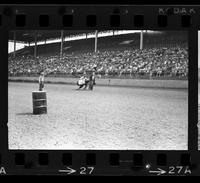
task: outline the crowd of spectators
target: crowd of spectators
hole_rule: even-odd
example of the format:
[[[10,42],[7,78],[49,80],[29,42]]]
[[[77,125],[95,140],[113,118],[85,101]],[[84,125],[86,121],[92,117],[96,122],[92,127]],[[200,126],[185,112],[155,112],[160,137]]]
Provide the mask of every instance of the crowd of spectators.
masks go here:
[[[64,53],[61,59],[59,55],[47,56],[41,56],[34,58],[33,56],[27,55],[18,56],[14,58],[11,55],[9,58],[9,75],[12,76],[25,75],[29,76],[30,75],[37,74],[42,71],[45,71],[46,74],[57,75],[61,74],[75,76],[81,74],[86,71],[90,70],[95,69],[97,75],[100,77],[104,76],[109,77],[121,77],[123,76],[130,77],[151,76],[149,77],[158,76],[167,76],[171,77],[175,76],[182,77],[188,77],[188,51],[186,47],[182,47],[177,45],[177,46],[169,48],[161,47],[163,48],[146,48],[142,50],[136,49],[98,51],[97,53],[91,52],[85,52],[81,51],[73,52],[69,54]]]

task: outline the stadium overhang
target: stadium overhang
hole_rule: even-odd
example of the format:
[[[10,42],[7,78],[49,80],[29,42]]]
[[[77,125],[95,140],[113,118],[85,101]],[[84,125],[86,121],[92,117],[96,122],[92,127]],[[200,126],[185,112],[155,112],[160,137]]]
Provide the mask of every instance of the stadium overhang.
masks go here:
[[[9,32],[9,40],[12,41],[16,40],[16,42],[22,42],[26,44],[30,43],[34,43],[35,39],[35,32],[37,32],[37,41],[44,41],[52,39],[59,39],[61,36],[61,30],[14,30]],[[64,37],[73,36],[84,34],[88,34],[96,31],[94,30],[64,30],[63,35]],[[15,35],[14,37],[14,33],[15,31]]]
[[[153,31],[145,30],[147,31],[137,30],[14,30],[9,32],[9,41],[13,41],[14,43],[14,49],[13,53],[15,58],[16,48],[16,43],[22,42],[21,43],[27,44],[30,46],[34,45],[34,56],[37,57],[37,46],[40,42],[46,42],[42,44],[44,44],[48,41],[53,41],[57,39],[61,43],[60,48],[60,56],[62,59],[63,49],[63,41],[64,43],[66,37],[70,38],[72,37],[74,41],[75,39],[73,38],[77,36],[77,38],[83,35],[87,40],[88,36],[91,37],[91,34],[94,34],[95,42],[94,47],[94,51],[97,52],[97,41],[98,37],[101,37],[101,32],[105,37],[105,33],[110,36],[112,36],[120,34],[127,34],[139,32],[140,34],[140,48],[142,51],[143,47],[143,33],[154,33],[152,34],[164,33],[164,31],[160,32],[161,31]]]

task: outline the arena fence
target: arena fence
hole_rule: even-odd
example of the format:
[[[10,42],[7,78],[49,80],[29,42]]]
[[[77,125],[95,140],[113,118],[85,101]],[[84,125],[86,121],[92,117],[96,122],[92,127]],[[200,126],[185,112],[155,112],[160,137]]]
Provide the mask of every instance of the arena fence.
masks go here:
[[[132,79],[112,78],[96,78],[96,86],[109,86],[128,87],[133,87],[152,88],[158,88],[177,89],[188,89],[188,80],[182,80],[158,79]],[[78,80],[78,78],[73,77],[60,77],[56,76],[58,77],[45,77],[45,83],[56,84],[70,84],[75,86],[76,88],[76,84]],[[39,84],[38,83],[38,77],[24,77],[20,76],[22,77],[10,77],[9,76],[8,81],[13,82],[30,82]]]

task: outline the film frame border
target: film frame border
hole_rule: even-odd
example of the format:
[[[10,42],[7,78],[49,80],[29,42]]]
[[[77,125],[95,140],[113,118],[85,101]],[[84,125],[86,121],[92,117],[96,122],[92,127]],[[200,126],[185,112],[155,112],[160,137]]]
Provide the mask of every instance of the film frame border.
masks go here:
[[[200,175],[200,152],[197,145],[198,137],[197,133],[198,111],[198,54],[198,30],[200,30],[200,24],[199,20],[200,6],[170,6],[166,5],[142,6],[138,5],[134,6],[104,5],[94,6],[85,5],[87,6],[72,5],[63,7],[47,5],[43,6],[32,5],[32,6],[21,5],[19,6],[0,6],[0,46],[1,48],[0,55],[3,61],[1,63],[1,74],[3,89],[0,90],[1,102],[3,106],[0,113],[0,167],[4,167],[7,175],[18,174],[52,174],[59,175],[58,169],[68,166],[76,169],[75,175],[85,173],[81,175],[90,175],[88,167],[95,166],[95,171],[91,175],[151,175],[148,170],[150,167],[156,169],[164,167],[166,168],[179,166],[188,167],[192,170],[191,175]],[[8,114],[8,80],[7,76],[8,30],[32,30],[54,30],[58,29],[77,30],[114,29],[130,29],[139,30],[143,29],[156,30],[183,30],[188,31],[189,45],[189,93],[188,104],[189,108],[188,129],[188,150],[184,151],[163,151],[117,150],[59,150],[33,150],[29,151],[25,150],[8,150],[8,130],[7,126]],[[63,16],[71,17],[71,25],[63,26],[64,21]],[[175,8],[180,9],[185,8],[186,12],[175,13]],[[173,175],[179,175],[178,170],[174,171]],[[143,19],[143,25],[140,24]],[[96,19],[96,24],[93,23]],[[195,13],[190,12],[195,11]]]

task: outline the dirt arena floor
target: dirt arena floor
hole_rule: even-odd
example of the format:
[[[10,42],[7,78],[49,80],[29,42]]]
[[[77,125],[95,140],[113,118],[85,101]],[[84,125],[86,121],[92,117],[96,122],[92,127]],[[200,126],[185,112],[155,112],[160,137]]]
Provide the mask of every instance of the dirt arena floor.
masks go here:
[[[76,85],[53,84],[46,84],[45,89],[47,93],[48,114],[44,115],[33,115],[32,96],[32,91],[38,90],[38,84],[32,83],[23,83],[9,82],[9,96],[8,100],[9,108],[8,114],[9,144],[9,149],[60,149],[58,150],[79,149],[105,150],[107,149],[124,150],[128,149],[133,150],[188,150],[188,93],[187,89],[165,89],[117,87],[99,86],[95,86],[94,91],[78,91]]]

